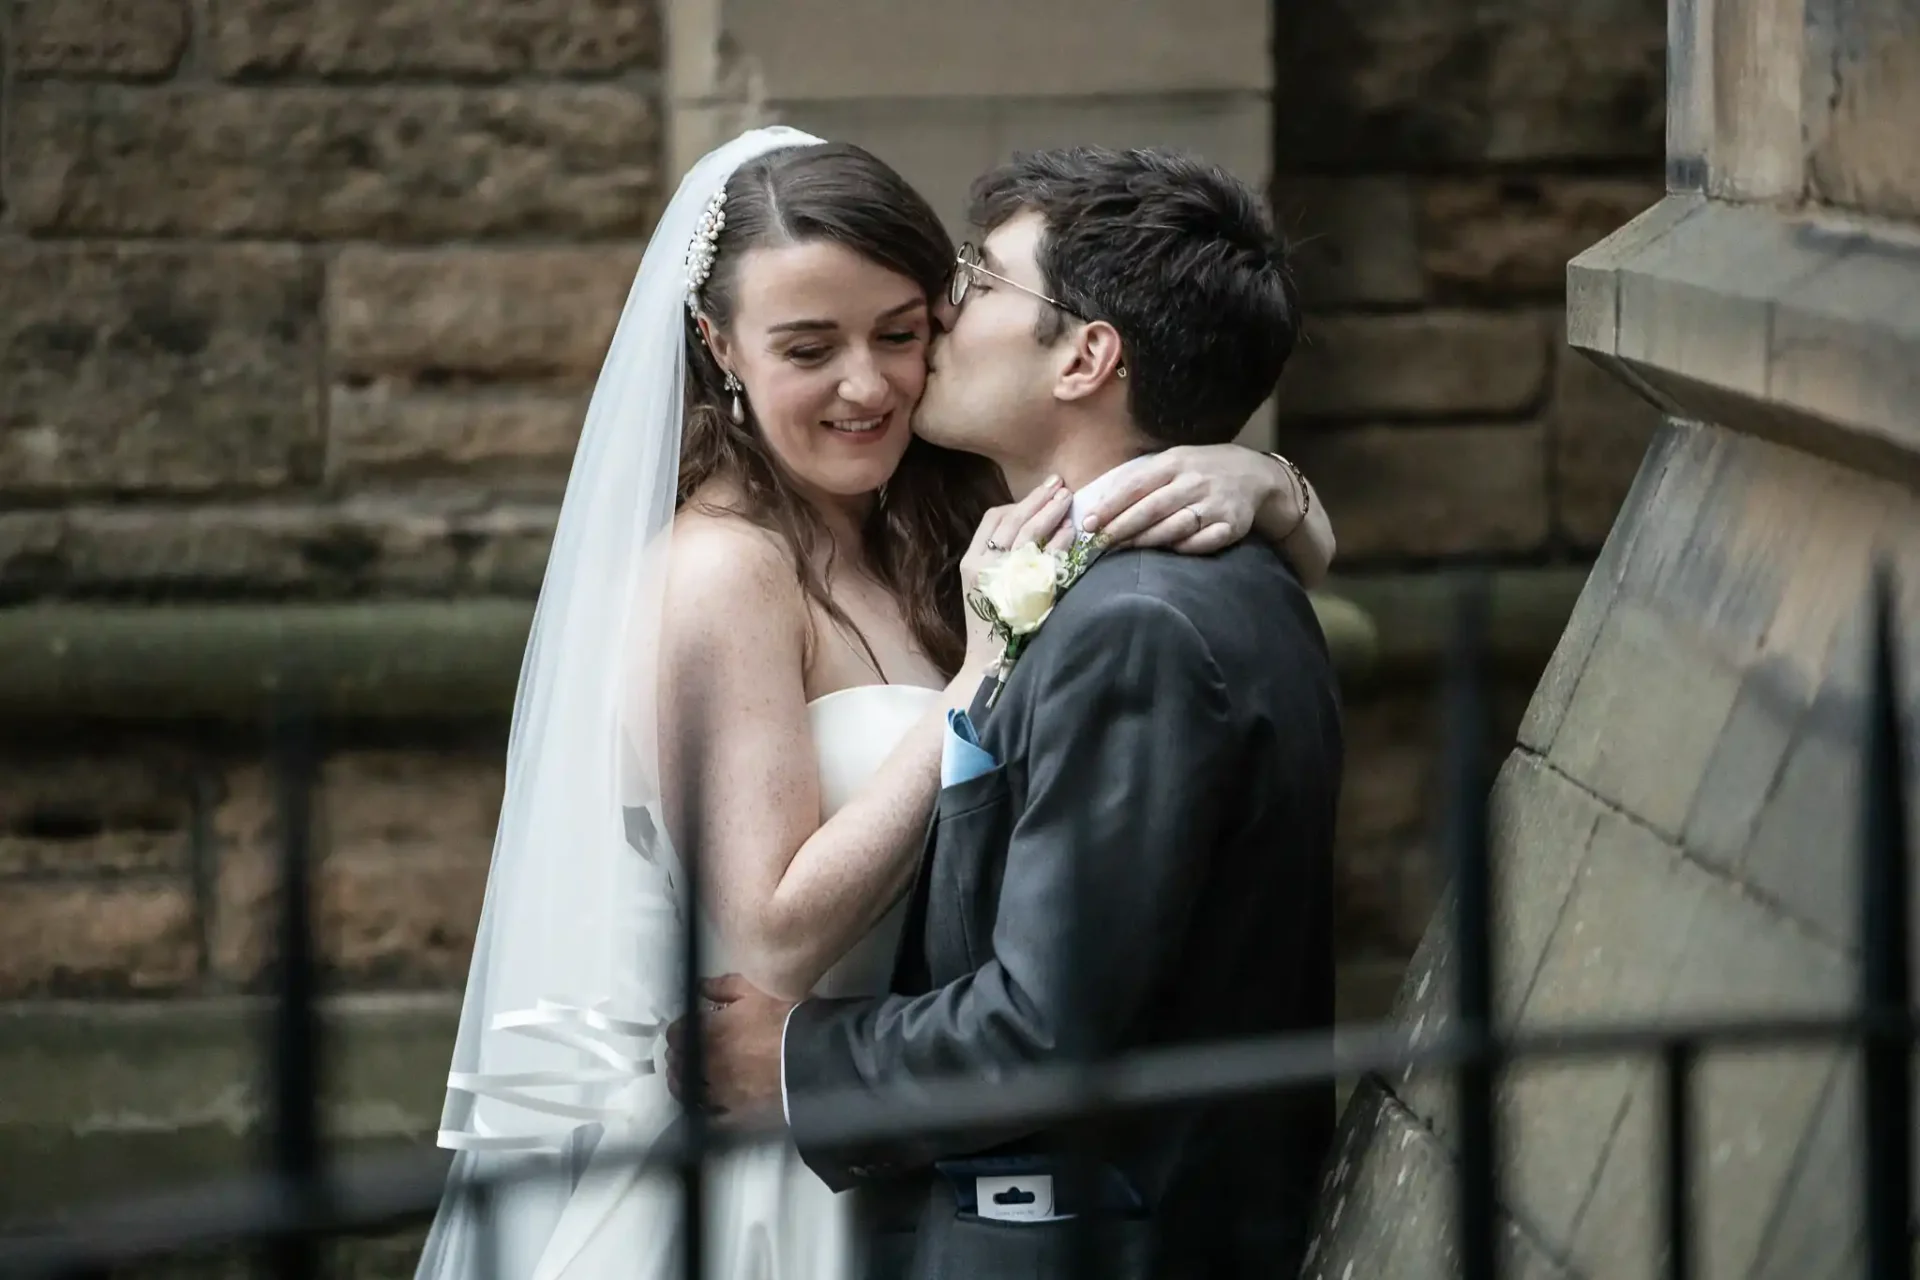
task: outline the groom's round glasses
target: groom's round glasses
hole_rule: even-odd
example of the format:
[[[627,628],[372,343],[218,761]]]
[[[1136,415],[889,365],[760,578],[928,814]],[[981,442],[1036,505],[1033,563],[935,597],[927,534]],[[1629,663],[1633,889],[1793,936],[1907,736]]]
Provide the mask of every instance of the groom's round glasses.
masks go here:
[[[961,245],[956,261],[957,265],[949,287],[949,300],[956,309],[962,304],[977,275],[986,277],[1027,294],[1083,322],[1088,318],[1057,300],[990,270],[983,265],[979,250],[969,241]]]

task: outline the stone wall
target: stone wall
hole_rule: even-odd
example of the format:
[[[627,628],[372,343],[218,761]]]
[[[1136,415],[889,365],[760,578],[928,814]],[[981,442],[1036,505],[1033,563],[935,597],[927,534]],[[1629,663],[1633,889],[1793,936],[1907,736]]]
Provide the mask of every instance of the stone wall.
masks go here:
[[[455,6],[385,0],[6,0],[0,116],[0,600],[531,595],[538,585],[560,486],[594,374],[662,195],[661,28],[652,5],[470,0]],[[33,727],[0,750],[0,998],[177,994],[253,986],[268,958],[264,779],[253,743],[160,727],[134,734]],[[456,988],[464,978],[501,781],[504,733],[493,726],[445,743],[414,733],[404,747],[344,750],[326,763],[321,934],[341,985]]]
[[[550,514],[590,383],[660,199],[659,24],[650,6],[480,0],[458,6],[357,0],[8,0],[4,141],[0,154],[0,593],[286,595],[529,589],[537,582]]]
[[[1418,3],[1413,0],[1348,0],[1333,6],[1277,6],[1273,204],[1298,241],[1308,320],[1305,343],[1280,386],[1280,444],[1308,469],[1336,518],[1342,576],[1424,567],[1466,556],[1506,568],[1587,563],[1604,540],[1660,418],[1655,411],[1566,345],[1562,322],[1566,263],[1661,197],[1666,25],[1663,0],[1588,0],[1576,5]],[[1343,817],[1343,935],[1353,947],[1405,955],[1429,916],[1437,711],[1429,676],[1351,690],[1348,707],[1353,767]],[[1513,667],[1496,716],[1505,749],[1545,651]]]

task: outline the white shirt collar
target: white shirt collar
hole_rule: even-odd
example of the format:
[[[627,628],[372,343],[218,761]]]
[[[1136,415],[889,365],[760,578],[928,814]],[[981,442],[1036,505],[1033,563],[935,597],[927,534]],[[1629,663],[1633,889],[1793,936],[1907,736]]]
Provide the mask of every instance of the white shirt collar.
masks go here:
[[[1080,529],[1085,516],[1095,508],[1104,494],[1134,468],[1150,460],[1155,455],[1149,454],[1128,461],[1101,474],[1074,492],[1070,504],[1070,515],[1076,530]]]

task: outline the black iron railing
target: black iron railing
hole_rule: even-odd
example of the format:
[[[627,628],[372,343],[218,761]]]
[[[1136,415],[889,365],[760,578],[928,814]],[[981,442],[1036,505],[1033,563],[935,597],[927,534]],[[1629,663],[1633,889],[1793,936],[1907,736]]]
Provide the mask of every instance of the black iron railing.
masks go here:
[[[1496,1078],[1509,1063],[1642,1056],[1662,1063],[1666,1119],[1663,1162],[1667,1276],[1687,1280],[1695,1273],[1693,1083],[1696,1066],[1708,1052],[1823,1044],[1860,1046],[1864,1081],[1865,1272],[1875,1280],[1913,1276],[1912,1053],[1917,1028],[1911,1001],[1907,832],[1891,574],[1883,568],[1874,575],[1864,778],[1860,999],[1854,1010],[1819,1016],[1733,1017],[1624,1025],[1535,1026],[1498,1032],[1494,1018],[1496,918],[1488,823],[1487,695],[1482,674],[1484,590],[1467,579],[1449,663],[1447,841],[1457,956],[1457,1016],[1447,1033],[1415,1039],[1393,1026],[1155,1050],[1104,1061],[1070,1060],[991,1082],[962,1080],[906,1099],[863,1093],[823,1100],[801,1141],[839,1144],[1016,1122],[1061,1126],[1169,1104],[1249,1099],[1345,1077],[1413,1069],[1452,1072],[1459,1092],[1457,1226],[1459,1274],[1474,1280],[1499,1276]],[[441,1203],[446,1164],[438,1152],[352,1162],[328,1159],[318,1121],[320,1034],[310,917],[309,809],[316,754],[309,729],[290,720],[281,733],[282,941],[271,1055],[273,1070],[272,1161],[259,1174],[111,1207],[57,1230],[0,1239],[0,1275],[89,1277],[172,1255],[237,1246],[255,1248],[275,1276],[301,1280],[316,1273],[319,1241],[425,1221]],[[770,1135],[772,1129],[713,1128],[694,1099],[660,1141],[624,1154],[656,1176],[678,1177],[684,1190],[682,1269],[689,1280],[703,1277],[701,1169],[717,1153]],[[463,1185],[481,1219],[505,1180],[541,1174],[507,1173]],[[685,939],[686,1009],[700,1017],[698,937]],[[699,1081],[699,1035],[689,1035],[684,1079]],[[494,1280],[493,1254],[486,1251],[471,1280]]]

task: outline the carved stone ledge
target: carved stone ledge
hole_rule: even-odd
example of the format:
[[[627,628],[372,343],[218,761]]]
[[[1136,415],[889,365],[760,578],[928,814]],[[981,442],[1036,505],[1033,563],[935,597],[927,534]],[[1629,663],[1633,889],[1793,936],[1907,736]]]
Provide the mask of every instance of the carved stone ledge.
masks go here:
[[[1908,229],[1815,213],[1719,202],[1694,194],[1676,193],[1569,263],[1568,342],[1611,370],[1672,416],[1711,421],[1865,470],[1920,485],[1920,237]]]

